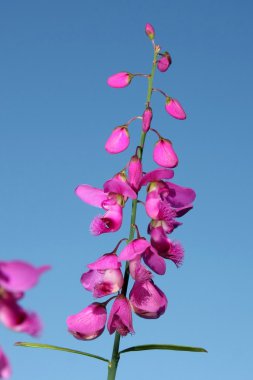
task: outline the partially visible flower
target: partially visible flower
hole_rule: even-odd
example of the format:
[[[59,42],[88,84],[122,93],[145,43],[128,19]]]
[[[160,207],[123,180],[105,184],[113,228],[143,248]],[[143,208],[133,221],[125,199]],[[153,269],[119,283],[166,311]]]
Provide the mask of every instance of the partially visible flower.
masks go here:
[[[99,215],[94,218],[90,225],[90,231],[93,235],[97,236],[102,234],[104,233],[115,232],[119,230],[122,224],[123,214],[122,208],[119,204],[115,204],[110,206],[104,215]]]
[[[132,314],[131,307],[127,298],[123,295],[119,295],[115,300],[111,309],[110,315],[109,316],[107,326],[109,333],[112,334],[116,331],[122,336],[125,336],[129,333],[134,333],[134,331],[132,321]]]
[[[120,261],[128,260],[127,261],[135,259],[137,256],[142,255],[145,250],[150,246],[150,243],[144,238],[139,238],[133,240],[125,246],[125,247],[121,252],[118,258],[119,258]]]
[[[19,332],[23,332],[35,337],[39,335],[42,329],[42,325],[40,320],[37,314],[33,312],[28,312],[21,307],[14,299],[0,299],[0,321],[8,328],[14,331]]]
[[[143,318],[150,319],[155,319],[160,317],[166,311],[168,301],[164,293],[154,284],[152,280],[143,282],[135,282],[133,287],[130,293],[130,302],[132,306],[135,313],[139,316]]]
[[[142,129],[145,133],[146,132],[150,129],[151,122],[153,117],[152,109],[151,107],[147,107],[144,112],[142,116]]]
[[[151,273],[145,266],[141,264],[141,259],[142,255],[138,255],[135,259],[129,261],[129,270],[132,278],[136,281],[143,282],[151,279],[152,278],[152,274]]]
[[[136,191],[137,191],[140,189],[140,185],[142,177],[142,165],[141,161],[137,155],[135,155],[131,157],[128,168],[128,181],[131,187]]]
[[[0,346],[0,379],[8,379],[11,375],[11,368],[8,360],[6,356]]]
[[[164,275],[166,271],[166,264],[164,258],[162,257],[158,254],[156,249],[152,246],[151,246],[144,252],[143,256],[142,256],[145,263],[148,267],[156,273],[160,275]]]
[[[91,340],[96,338],[102,334],[104,330],[106,322],[107,316],[106,308],[102,303],[95,302],[90,305],[77,314],[68,317],[67,320],[68,331],[76,338],[82,340]]]
[[[112,154],[116,154],[126,150],[129,145],[130,141],[129,134],[127,126],[123,125],[124,126],[119,126],[115,128],[105,144],[105,148],[108,153]]]
[[[148,37],[152,40],[154,40],[155,35],[155,31],[153,26],[151,24],[147,23],[145,27],[145,32]]]
[[[93,292],[93,296],[98,298],[109,295],[116,292],[120,290],[122,286],[124,281],[122,273],[120,269],[121,265],[116,254],[105,254],[93,263],[88,265],[89,271],[84,273],[81,278],[81,282],[85,289]]]
[[[116,74],[109,77],[107,81],[107,84],[111,87],[117,88],[121,88],[125,87],[129,85],[134,75],[130,73],[126,72],[120,72]]]
[[[157,63],[157,67],[159,71],[164,72],[168,70],[166,69],[168,69],[172,62],[170,54],[167,52],[166,52],[161,56],[163,57],[159,59]]]
[[[166,108],[167,113],[168,113],[175,118],[181,120],[186,119],[186,114],[183,108],[179,102],[179,101],[168,96],[166,99],[165,110]]]
[[[153,158],[156,163],[161,166],[168,168],[173,168],[177,166],[178,164],[178,158],[173,148],[172,144],[170,140],[164,138],[160,138],[156,144],[153,153]]]

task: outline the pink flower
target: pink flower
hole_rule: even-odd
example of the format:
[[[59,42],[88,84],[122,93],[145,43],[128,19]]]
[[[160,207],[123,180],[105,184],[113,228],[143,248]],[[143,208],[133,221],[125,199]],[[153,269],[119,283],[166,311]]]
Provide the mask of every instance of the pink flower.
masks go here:
[[[153,158],[156,163],[161,166],[169,168],[173,168],[178,165],[178,158],[173,148],[171,141],[167,139],[161,138],[160,138],[158,142],[155,145],[155,147],[153,153]]]
[[[143,282],[151,279],[152,277],[152,276],[151,272],[147,270],[147,268],[141,264],[141,255],[138,255],[136,258],[129,261],[129,270],[132,278],[136,281]]]
[[[171,57],[168,52],[165,52],[162,57],[162,58],[158,60],[157,65],[157,69],[158,67],[159,71],[163,72],[167,71],[167,70],[171,64],[172,62]]]
[[[90,225],[90,231],[95,237],[104,233],[115,232],[119,230],[122,224],[123,215],[122,208],[120,205],[116,204],[110,206],[104,215],[99,215],[94,218]]]
[[[128,299],[123,295],[121,295],[117,297],[112,306],[108,321],[107,326],[109,333],[112,334],[116,331],[122,336],[126,336],[129,333],[134,333],[134,331],[132,323],[132,313],[130,305]]]
[[[178,100],[174,99],[173,99],[168,96],[166,99],[165,110],[166,108],[167,113],[168,113],[172,116],[177,119],[182,119],[180,120],[186,119],[186,114]]]
[[[120,290],[122,286],[124,281],[120,268],[121,264],[118,260],[117,255],[113,254],[105,254],[93,263],[89,264],[88,267],[90,270],[82,275],[81,282],[85,289],[93,292],[94,297],[98,298],[109,295],[116,292]]]
[[[151,24],[147,23],[145,27],[145,32],[148,37],[152,40],[154,40],[155,35],[155,31],[153,26]]]
[[[151,232],[151,242],[152,246],[156,249],[159,255],[166,259],[169,259],[174,262],[174,264],[178,267],[182,264],[184,256],[184,252],[183,248],[179,242],[174,242],[167,238],[166,234],[162,226],[154,228],[153,228]]]
[[[0,346],[0,379],[8,379],[11,375],[11,368],[8,360],[6,356]]]
[[[68,331],[76,338],[82,340],[91,340],[96,338],[102,334],[104,330],[106,322],[107,316],[106,307],[102,304],[95,302],[90,305],[77,314],[68,317],[67,320]]]
[[[166,264],[164,258],[162,257],[158,254],[156,249],[152,246],[151,246],[144,252],[143,257],[143,259],[146,265],[152,270],[156,273],[160,275],[164,275],[166,271]]]
[[[141,282],[135,282],[133,287],[130,293],[130,302],[135,313],[142,318],[153,319],[159,318],[166,310],[168,301],[164,293],[154,284],[152,280],[151,281]]]
[[[130,73],[126,72],[120,72],[116,74],[109,77],[107,81],[107,84],[112,87],[115,88],[121,88],[125,87],[129,85],[134,75]]]
[[[146,132],[150,129],[151,122],[153,117],[152,109],[151,107],[147,107],[144,112],[142,118],[142,129],[145,133]]]
[[[121,152],[127,149],[129,145],[130,141],[129,134],[127,126],[119,126],[114,129],[111,135],[108,139],[105,145],[105,148],[108,153],[112,154],[116,154]]]
[[[140,189],[140,185],[142,177],[142,165],[141,161],[138,157],[137,155],[133,155],[129,163],[128,170],[128,182],[132,188],[136,191],[137,191]]]

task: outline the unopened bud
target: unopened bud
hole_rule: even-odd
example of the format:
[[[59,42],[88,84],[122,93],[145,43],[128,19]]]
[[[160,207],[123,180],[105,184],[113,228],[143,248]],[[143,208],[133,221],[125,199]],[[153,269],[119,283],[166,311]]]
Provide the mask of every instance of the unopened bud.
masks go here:
[[[107,81],[107,84],[112,87],[115,88],[121,88],[125,87],[129,85],[133,77],[133,74],[126,72],[120,72],[116,74],[109,77]]]
[[[162,72],[168,71],[167,70],[171,64],[172,62],[171,57],[168,52],[165,52],[162,57],[162,58],[158,60],[157,65],[158,70]]]
[[[161,166],[168,168],[174,168],[178,163],[178,158],[173,148],[171,141],[163,138],[159,138],[161,139],[155,144],[155,147],[153,153],[153,158],[156,163]]]
[[[186,115],[181,105],[178,100],[167,97],[166,100],[165,108],[167,112],[168,113],[172,116],[177,119],[182,119],[180,120],[186,119]]]
[[[145,133],[146,132],[150,129],[150,125],[152,120],[153,115],[151,107],[147,107],[144,112],[142,118],[143,116],[142,123],[142,129]]]
[[[105,149],[110,153],[112,154],[116,154],[121,152],[125,150],[129,146],[130,140],[128,129],[126,126],[119,126],[114,129],[111,135],[108,139],[105,145]]]
[[[155,35],[155,31],[152,25],[148,23],[147,23],[145,27],[145,32],[148,37],[152,40],[154,40]]]

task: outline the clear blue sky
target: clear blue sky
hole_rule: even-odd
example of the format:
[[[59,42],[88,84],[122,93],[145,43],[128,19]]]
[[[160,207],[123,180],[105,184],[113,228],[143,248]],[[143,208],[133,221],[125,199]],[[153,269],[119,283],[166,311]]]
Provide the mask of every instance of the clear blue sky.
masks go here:
[[[78,312],[92,301],[91,294],[84,290],[79,281],[87,263],[113,248],[120,238],[128,234],[129,206],[125,213],[125,224],[121,231],[107,236],[91,237],[88,227],[97,210],[81,202],[72,192],[79,183],[88,183],[99,187],[126,163],[138,140],[139,130],[137,123],[131,127],[132,141],[129,150],[118,156],[109,156],[104,149],[104,144],[112,129],[143,111],[146,92],[146,80],[139,78],[126,89],[114,90],[105,85],[107,77],[119,71],[146,72],[150,69],[152,54],[151,46],[143,31],[147,21],[155,26],[158,42],[172,54],[173,63],[167,74],[156,73],[156,85],[180,100],[189,116],[185,122],[174,120],[165,113],[163,100],[157,93],[153,98],[154,120],[153,127],[172,140],[181,162],[176,171],[175,182],[196,189],[197,197],[194,210],[184,218],[184,224],[174,235],[185,246],[186,256],[184,266],[178,270],[171,264],[163,278],[156,278],[156,282],[167,294],[169,301],[167,312],[161,319],[149,321],[134,317],[135,335],[122,339],[122,347],[148,343],[166,343],[203,346],[209,350],[208,354],[153,351],[126,355],[121,360],[117,379],[225,380],[252,380],[252,323],[253,317],[252,294],[252,140],[252,70],[253,64],[252,39],[253,31],[252,16],[253,6],[251,1],[186,0],[128,1],[88,1],[76,0],[10,1],[2,0],[0,4],[0,147],[1,204],[0,239],[1,260],[21,258],[37,265],[52,264],[53,270],[43,276],[39,285],[27,294],[24,305],[39,312],[44,322],[44,332],[39,341],[110,356],[113,339],[106,331],[98,340],[90,342],[76,341],[66,330],[65,320],[68,315]],[[12,347],[15,341],[33,341],[29,336],[13,333],[0,326],[0,341],[13,366],[13,380],[106,379],[106,365],[88,358],[63,353]],[[146,170],[154,168],[150,153],[155,140],[152,135],[148,141],[144,161]],[[148,219],[142,211],[137,222],[144,233]]]

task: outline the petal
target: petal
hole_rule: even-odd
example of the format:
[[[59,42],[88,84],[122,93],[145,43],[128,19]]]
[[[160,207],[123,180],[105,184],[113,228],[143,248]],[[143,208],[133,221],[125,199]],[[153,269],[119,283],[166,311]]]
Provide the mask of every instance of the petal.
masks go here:
[[[106,199],[107,201],[107,195],[103,190],[95,188],[89,185],[83,184],[76,187],[75,191],[76,195],[83,201],[93,206],[102,208],[102,204]]]
[[[104,216],[99,216],[95,217],[91,223],[90,228],[91,233],[96,236],[97,236],[104,233],[115,232],[120,229],[122,222],[122,207],[118,205],[114,205],[116,206],[111,207],[105,214]]]
[[[138,197],[137,196],[136,192],[132,189],[128,183],[116,178],[112,178],[104,183],[104,191],[109,193],[110,192],[122,195],[128,197],[132,199],[136,199]]]
[[[129,333],[134,333],[134,331],[132,323],[132,313],[130,304],[128,300],[123,296],[118,296],[114,302],[108,319],[107,327],[110,334],[113,334],[116,330],[121,336],[125,336]]]
[[[121,264],[118,259],[117,255],[113,254],[105,254],[93,263],[87,265],[89,269],[96,270],[116,269],[119,269],[121,266]]]
[[[195,199],[196,198],[196,194],[194,190],[190,188],[183,187],[170,182],[166,182],[167,186],[169,189],[169,193],[167,197],[166,195],[166,199],[170,202],[171,206],[175,208],[179,208],[190,205]]]
[[[142,178],[141,182],[141,186],[147,185],[148,183],[161,180],[162,179],[169,179],[173,178],[174,174],[173,170],[167,169],[161,169],[159,168],[145,174]]]
[[[156,273],[160,275],[164,275],[166,271],[166,265],[165,261],[162,257],[158,255],[157,251],[152,246],[146,250],[143,255],[143,259],[146,265],[148,265],[150,269],[151,269]]]
[[[120,126],[120,127],[115,128],[105,144],[105,148],[108,153],[112,154],[116,154],[126,150],[129,145],[130,141],[129,135],[128,128],[124,126]]]
[[[0,285],[6,290],[12,292],[23,292],[28,290],[36,285],[42,273],[50,269],[50,266],[44,266],[37,268],[26,262],[20,261],[16,261],[4,262],[0,262]]]
[[[6,356],[0,346],[0,379],[8,379],[11,375],[11,369],[10,364]]]
[[[147,268],[141,264],[141,254],[134,259],[129,261],[129,270],[132,278],[137,281],[143,282],[151,279],[152,277],[152,276],[151,272],[147,270]]]
[[[155,145],[155,147],[153,151],[153,158],[154,160],[158,165],[163,166],[169,168],[173,168],[178,165],[178,158],[173,148],[172,144],[169,140],[161,138]]]
[[[118,73],[113,75],[108,78],[107,83],[110,87],[117,88],[121,88],[125,87],[129,85],[133,77],[133,75],[127,72],[120,72]]]
[[[136,258],[137,256],[142,254],[150,245],[150,244],[147,240],[143,238],[138,238],[140,239],[135,239],[128,244],[121,252],[118,258],[119,258],[120,261],[125,260],[132,260]]]
[[[166,99],[166,103],[165,108],[167,112],[168,113],[175,118],[181,120],[186,119],[186,115],[181,105],[178,100],[167,97]]]

